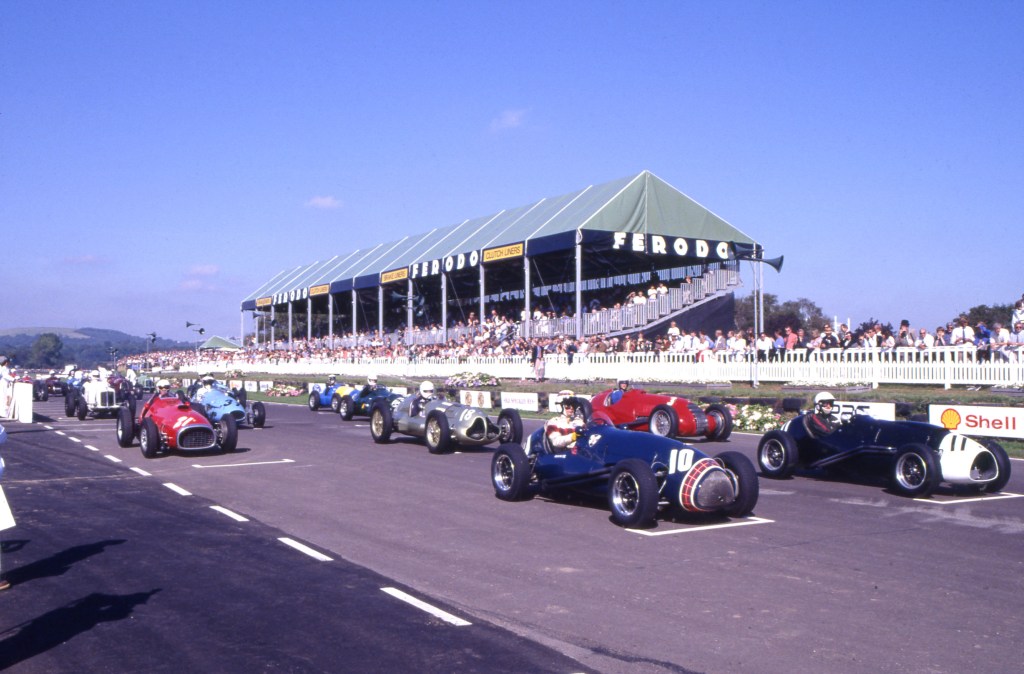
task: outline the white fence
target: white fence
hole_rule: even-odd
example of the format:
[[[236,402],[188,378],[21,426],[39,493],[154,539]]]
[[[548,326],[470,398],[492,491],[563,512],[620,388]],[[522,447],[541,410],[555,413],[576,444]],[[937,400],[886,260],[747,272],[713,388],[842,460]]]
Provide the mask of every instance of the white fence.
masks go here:
[[[980,361],[972,348],[944,347],[922,352],[912,349],[899,349],[888,352],[863,349],[837,350],[816,354],[801,352],[787,353],[785,358],[758,360],[751,354],[706,353],[703,357],[694,354],[642,353],[577,354],[570,366],[565,355],[545,356],[546,379],[609,382],[619,377],[640,381],[683,383],[728,381],[743,382],[811,382],[818,384],[917,384],[951,387],[955,385],[992,386],[1011,386],[1024,383],[1024,363],[1013,361]],[[507,379],[533,379],[533,368],[528,358],[521,356],[469,357],[455,359],[433,359],[383,358],[342,361],[313,359],[275,359],[254,363],[243,361],[197,362],[195,368],[202,371],[266,372],[273,375],[338,375],[351,378],[372,374],[417,378],[442,379],[461,372],[481,372]]]

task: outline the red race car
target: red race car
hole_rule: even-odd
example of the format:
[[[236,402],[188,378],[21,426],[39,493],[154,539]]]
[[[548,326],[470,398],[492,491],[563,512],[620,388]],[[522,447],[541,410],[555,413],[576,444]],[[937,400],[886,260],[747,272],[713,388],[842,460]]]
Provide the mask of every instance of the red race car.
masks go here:
[[[190,451],[200,451],[218,448],[225,452],[231,452],[236,448],[238,431],[237,423],[233,416],[225,414],[215,426],[200,410],[193,408],[183,392],[179,392],[174,396],[161,396],[158,391],[141,407],[137,419],[129,405],[124,405],[118,410],[116,431],[118,443],[121,447],[130,447],[138,436],[143,457],[153,458],[160,453],[168,453],[175,450]]]
[[[593,418],[602,418],[620,428],[643,431],[672,438],[679,436],[703,436],[710,440],[723,441],[730,436],[733,423],[732,416],[726,407],[713,403],[703,410],[695,403],[680,397],[649,393],[641,389],[630,389],[622,392],[621,399],[614,395],[619,390],[610,390],[599,393],[591,401]]]

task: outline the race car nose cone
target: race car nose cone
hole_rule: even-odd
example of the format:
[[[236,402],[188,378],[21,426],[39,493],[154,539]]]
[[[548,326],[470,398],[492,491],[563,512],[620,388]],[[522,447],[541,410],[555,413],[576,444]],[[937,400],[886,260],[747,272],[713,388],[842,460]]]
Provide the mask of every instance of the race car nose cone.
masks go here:
[[[712,510],[731,503],[735,498],[735,491],[732,481],[723,470],[713,470],[706,474],[696,487],[694,498],[695,505],[702,510]]]

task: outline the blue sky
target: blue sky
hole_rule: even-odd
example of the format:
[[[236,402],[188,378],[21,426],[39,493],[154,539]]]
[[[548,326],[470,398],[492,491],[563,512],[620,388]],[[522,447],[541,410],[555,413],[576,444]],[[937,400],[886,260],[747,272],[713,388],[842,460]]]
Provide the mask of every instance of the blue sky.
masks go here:
[[[808,297],[831,315],[929,327],[975,305],[1013,302],[1024,290],[1020,264],[1024,236],[1024,2],[296,2],[14,1],[0,2],[0,226],[4,234],[0,326],[106,327],[190,340],[185,321],[201,322],[209,334],[238,335],[240,300],[283,269],[649,170],[765,245],[767,256],[786,255],[782,274],[766,270],[766,290],[785,300]]]

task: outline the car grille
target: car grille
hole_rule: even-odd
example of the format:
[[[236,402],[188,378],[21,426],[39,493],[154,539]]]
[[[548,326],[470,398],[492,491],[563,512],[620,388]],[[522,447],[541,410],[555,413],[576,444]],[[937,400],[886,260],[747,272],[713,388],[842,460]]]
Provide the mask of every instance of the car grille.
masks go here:
[[[214,447],[216,443],[215,435],[212,428],[200,426],[190,426],[184,428],[179,431],[177,441],[177,447],[180,449],[208,449]]]
[[[102,407],[112,407],[116,405],[114,392],[108,390],[100,393],[99,400],[99,405]]]

